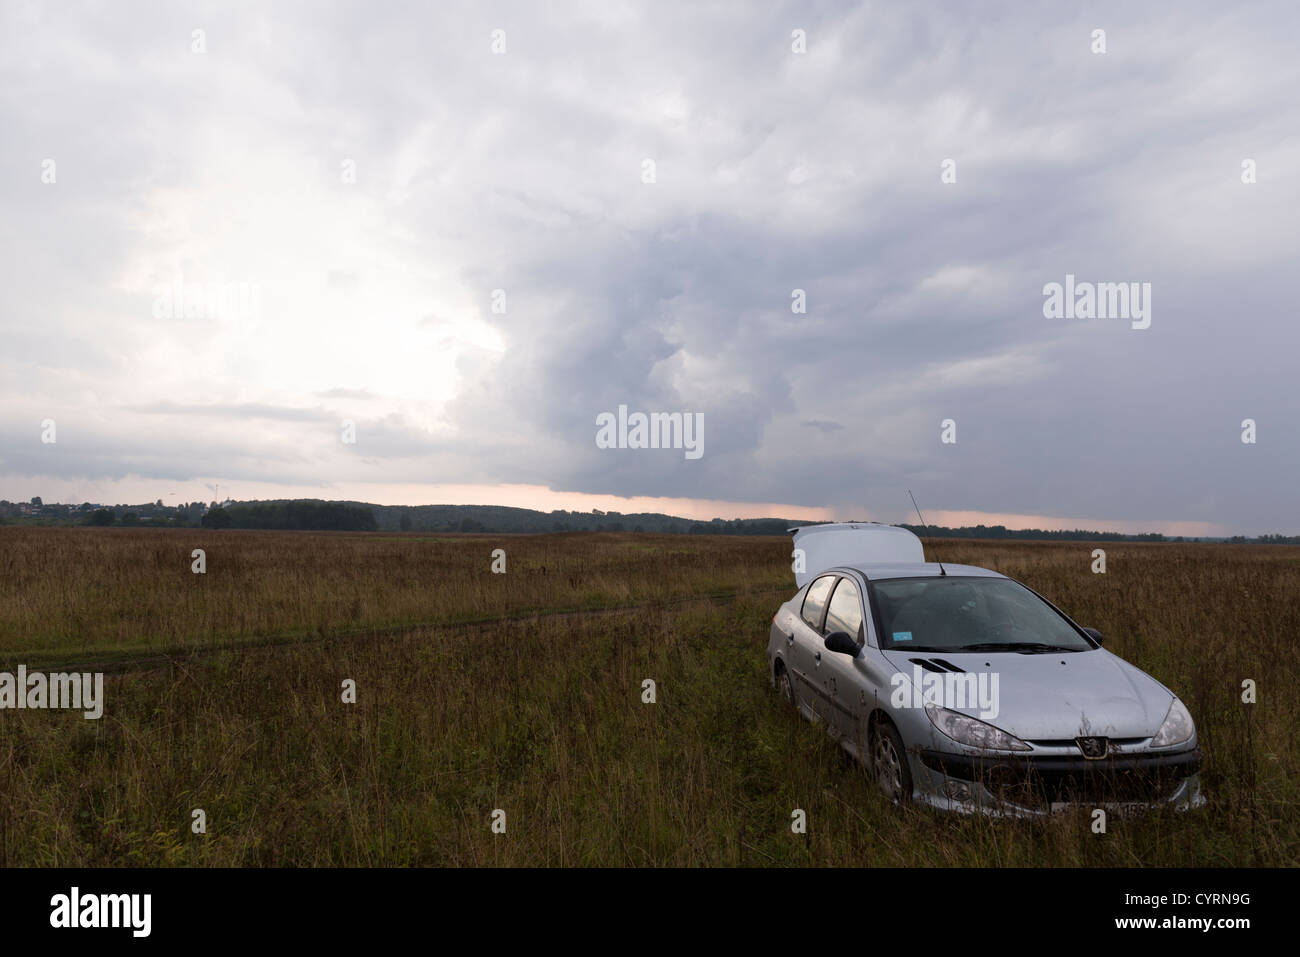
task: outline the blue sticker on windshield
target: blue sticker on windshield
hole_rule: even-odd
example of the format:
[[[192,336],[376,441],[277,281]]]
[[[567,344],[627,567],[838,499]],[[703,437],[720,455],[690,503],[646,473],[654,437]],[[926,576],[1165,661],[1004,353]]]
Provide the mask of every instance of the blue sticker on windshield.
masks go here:
[[[908,630],[903,632],[893,632],[893,639],[895,642],[904,641],[912,641],[912,633]]]

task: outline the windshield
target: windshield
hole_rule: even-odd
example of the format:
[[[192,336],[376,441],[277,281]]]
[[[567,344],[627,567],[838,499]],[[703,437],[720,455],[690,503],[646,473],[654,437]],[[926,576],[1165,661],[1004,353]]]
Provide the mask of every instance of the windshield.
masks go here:
[[[870,583],[879,624],[882,648],[923,651],[1008,651],[1031,652],[1084,651],[1093,648],[1059,613],[1029,589],[1007,578],[942,577],[883,580]]]

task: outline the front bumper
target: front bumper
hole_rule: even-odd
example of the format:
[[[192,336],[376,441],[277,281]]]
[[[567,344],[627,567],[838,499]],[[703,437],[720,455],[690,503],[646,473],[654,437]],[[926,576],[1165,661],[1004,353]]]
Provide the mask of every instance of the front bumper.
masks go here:
[[[1112,753],[1101,759],[1087,759],[1078,754],[1044,753],[1022,755],[958,753],[922,749],[911,754],[917,801],[945,809],[1013,816],[1039,816],[1070,807],[1151,808],[1168,805],[1184,809],[1205,804],[1199,788],[1200,748],[1195,747],[1179,752],[1132,751]]]

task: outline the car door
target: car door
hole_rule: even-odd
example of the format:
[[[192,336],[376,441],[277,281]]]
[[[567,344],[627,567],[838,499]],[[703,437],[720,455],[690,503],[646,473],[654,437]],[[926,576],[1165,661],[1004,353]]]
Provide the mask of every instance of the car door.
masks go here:
[[[824,646],[824,637],[837,632],[847,633],[861,652],[866,640],[866,619],[861,588],[853,578],[845,576],[838,579],[828,602],[822,628],[823,644],[820,657],[814,658],[815,672],[822,688],[826,709],[826,718],[837,738],[847,736],[852,743],[858,738],[867,698],[863,675],[854,656],[831,651]]]
[[[808,586],[798,617],[792,627],[792,638],[789,651],[789,667],[795,679],[795,694],[810,716],[822,716],[825,711],[820,700],[824,692],[817,674],[817,667],[825,649],[821,629],[828,598],[837,576],[832,574],[819,577]]]

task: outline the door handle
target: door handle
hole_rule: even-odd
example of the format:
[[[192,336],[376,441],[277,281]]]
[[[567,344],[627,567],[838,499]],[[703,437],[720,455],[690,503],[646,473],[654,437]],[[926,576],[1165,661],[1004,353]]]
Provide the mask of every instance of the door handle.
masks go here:
[[[821,651],[817,651],[814,655],[815,660],[819,663],[822,657]]]

